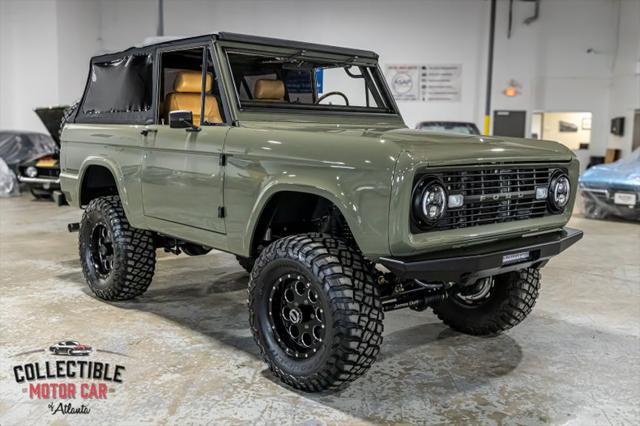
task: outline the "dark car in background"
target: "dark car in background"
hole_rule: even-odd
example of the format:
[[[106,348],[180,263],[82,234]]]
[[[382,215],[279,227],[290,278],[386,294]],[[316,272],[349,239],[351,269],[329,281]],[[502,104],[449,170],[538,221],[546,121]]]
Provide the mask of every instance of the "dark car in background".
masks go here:
[[[21,165],[25,163],[29,163],[40,158],[56,155],[59,149],[52,137],[46,134],[37,132],[14,130],[0,130],[0,197],[16,195],[20,194],[20,184],[17,179]]]
[[[416,127],[416,129],[440,132],[465,134],[474,135],[481,135],[477,127],[474,123],[468,122],[442,121],[422,121]]]
[[[601,219],[611,215],[634,220],[640,220],[640,147],[626,158],[613,163],[594,166],[585,171],[579,180],[579,186],[584,202],[584,213],[587,218]]]
[[[55,143],[55,151],[23,162],[17,167],[16,174],[19,182],[28,186],[30,191],[35,198],[53,198],[59,206],[65,203],[64,197],[60,190],[60,183],[59,176],[60,172],[59,159],[60,135],[61,124],[65,113],[69,108],[68,106],[55,106],[57,107],[39,108],[35,109],[35,112],[41,120]]]
[[[60,133],[66,119],[73,111],[73,107],[65,105],[45,108],[36,108],[35,112],[49,132],[49,133],[55,144],[55,148],[54,152],[44,154],[40,156],[21,162],[17,168],[16,174],[20,183],[27,185],[35,198],[52,198],[59,205],[67,204],[64,196],[60,190]]]

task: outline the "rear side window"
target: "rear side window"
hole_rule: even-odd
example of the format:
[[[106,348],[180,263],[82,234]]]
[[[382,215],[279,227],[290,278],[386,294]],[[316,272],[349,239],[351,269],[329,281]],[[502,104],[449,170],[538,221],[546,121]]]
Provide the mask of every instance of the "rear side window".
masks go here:
[[[153,100],[153,54],[145,53],[132,54],[108,60],[97,58],[92,61],[89,78],[82,103],[75,122],[141,124],[152,123],[154,119],[152,104]]]

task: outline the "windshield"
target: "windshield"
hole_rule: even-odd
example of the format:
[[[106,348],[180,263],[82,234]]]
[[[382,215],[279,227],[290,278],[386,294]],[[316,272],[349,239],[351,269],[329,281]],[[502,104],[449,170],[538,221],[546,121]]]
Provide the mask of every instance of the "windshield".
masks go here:
[[[395,113],[383,89],[377,67],[368,65],[355,65],[348,60],[343,61],[312,59],[297,55],[281,57],[277,56],[240,52],[227,52],[240,104],[242,110],[268,108],[306,109],[377,113]]]
[[[419,129],[424,130],[442,132],[461,133],[459,134],[479,135],[480,133],[475,124],[471,123],[459,123],[437,122],[422,122],[418,127]]]

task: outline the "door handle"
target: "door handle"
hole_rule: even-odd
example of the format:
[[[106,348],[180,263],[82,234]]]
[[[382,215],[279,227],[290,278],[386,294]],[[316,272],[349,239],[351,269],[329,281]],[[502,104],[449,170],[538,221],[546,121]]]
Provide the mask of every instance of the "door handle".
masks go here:
[[[146,136],[150,133],[156,133],[159,131],[156,129],[143,129],[140,133],[141,135]]]

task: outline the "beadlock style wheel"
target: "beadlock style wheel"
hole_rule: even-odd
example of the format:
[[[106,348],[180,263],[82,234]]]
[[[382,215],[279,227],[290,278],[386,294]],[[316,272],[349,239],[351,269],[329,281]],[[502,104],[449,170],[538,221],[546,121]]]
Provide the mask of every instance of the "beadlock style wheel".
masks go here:
[[[113,268],[113,259],[114,255],[113,248],[113,240],[109,231],[104,223],[98,223],[95,226],[91,234],[91,240],[90,249],[92,261],[96,271],[99,276],[104,279],[110,274]]]
[[[382,339],[382,305],[369,266],[362,258],[359,252],[342,241],[322,233],[286,237],[276,241],[264,249],[256,260],[249,282],[249,306],[251,330],[262,356],[275,376],[288,385],[307,391],[319,391],[327,389],[340,389],[366,372],[376,359]]]
[[[322,290],[313,285],[306,277],[295,273],[281,276],[272,287],[269,302],[269,320],[279,345],[287,354],[296,358],[307,358],[319,350],[323,342],[325,326],[325,305],[321,302],[319,294]]]
[[[85,210],[80,224],[79,235],[79,253],[84,276],[90,288],[97,297],[106,300],[127,300],[143,294],[151,283],[155,266],[155,249],[152,232],[135,228],[129,224],[118,196],[98,197],[91,201]]]

